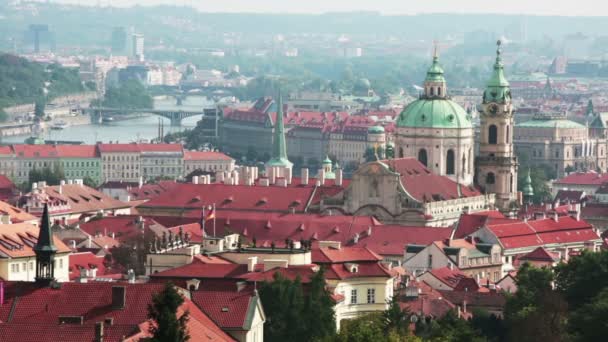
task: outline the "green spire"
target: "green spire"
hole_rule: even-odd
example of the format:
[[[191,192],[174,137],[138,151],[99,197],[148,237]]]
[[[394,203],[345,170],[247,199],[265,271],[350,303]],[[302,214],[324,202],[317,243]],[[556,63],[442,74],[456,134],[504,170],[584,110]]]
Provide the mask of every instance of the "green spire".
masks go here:
[[[531,198],[533,195],[534,197],[534,190],[533,192],[532,182],[530,174],[530,169],[528,169],[528,171],[526,179],[525,178],[522,190],[524,197]]]
[[[500,40],[497,41],[496,60],[493,69],[492,75],[488,82],[487,81],[487,86],[483,96],[484,102],[491,102],[504,103],[510,101],[511,97],[511,91],[510,93],[509,83],[504,75],[504,70],[501,55],[501,42]]]
[[[445,82],[444,73],[444,71],[440,64],[438,60],[437,46],[435,45],[432,63],[427,72],[427,75],[425,81],[430,82]]]
[[[286,146],[285,133],[283,113],[283,105],[282,98],[280,90],[278,94],[277,105],[277,110],[275,123],[274,128],[274,132],[273,151],[272,156],[268,164],[270,166],[278,166],[291,167],[293,164],[289,161],[287,157]]]
[[[54,244],[50,222],[49,214],[48,209],[48,204],[45,204],[41,221],[40,231],[38,236],[38,240],[34,248],[34,252],[56,252],[57,250]]]

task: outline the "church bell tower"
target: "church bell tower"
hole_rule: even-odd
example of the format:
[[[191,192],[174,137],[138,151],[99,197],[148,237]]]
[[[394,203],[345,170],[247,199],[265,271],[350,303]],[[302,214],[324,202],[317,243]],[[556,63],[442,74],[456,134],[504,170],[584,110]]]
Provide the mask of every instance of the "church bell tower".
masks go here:
[[[55,260],[54,259],[57,249],[54,244],[48,209],[48,204],[45,204],[43,213],[37,243],[33,248],[36,256],[36,271],[35,282],[44,286],[47,286],[55,280],[54,273]]]
[[[495,193],[497,208],[503,211],[512,211],[517,205],[517,178],[518,164],[513,145],[513,110],[510,87],[504,73],[501,55],[501,42],[497,41],[496,61],[494,65],[492,75],[483,94],[483,100],[481,105],[480,122],[479,153],[476,159],[476,183],[488,193]]]

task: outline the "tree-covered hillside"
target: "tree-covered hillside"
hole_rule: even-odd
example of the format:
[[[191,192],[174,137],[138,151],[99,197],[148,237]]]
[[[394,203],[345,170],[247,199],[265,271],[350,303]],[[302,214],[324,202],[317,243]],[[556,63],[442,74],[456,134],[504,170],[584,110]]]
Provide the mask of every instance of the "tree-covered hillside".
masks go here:
[[[56,97],[72,93],[81,92],[84,88],[79,77],[78,70],[60,67],[59,65],[50,65],[46,66],[38,63],[31,62],[25,59],[9,54],[0,54],[0,108],[15,105],[27,103],[32,103],[43,98],[52,99]]]

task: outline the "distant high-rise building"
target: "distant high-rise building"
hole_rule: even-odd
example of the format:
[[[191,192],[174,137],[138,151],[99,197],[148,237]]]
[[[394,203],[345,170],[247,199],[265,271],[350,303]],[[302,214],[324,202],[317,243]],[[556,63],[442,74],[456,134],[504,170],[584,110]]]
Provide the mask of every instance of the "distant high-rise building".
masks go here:
[[[30,24],[28,29],[25,33],[25,41],[27,45],[32,45],[34,53],[38,53],[42,50],[54,50],[54,42],[52,33],[49,29],[48,25],[44,24]],[[40,47],[47,47],[45,49]]]
[[[111,41],[111,50],[113,54],[120,55],[126,53],[127,43],[127,30],[123,27],[115,27],[112,32]]]
[[[133,34],[132,37],[132,43],[133,49],[132,47],[133,56],[137,61],[143,62],[144,60],[144,35],[140,34]]]

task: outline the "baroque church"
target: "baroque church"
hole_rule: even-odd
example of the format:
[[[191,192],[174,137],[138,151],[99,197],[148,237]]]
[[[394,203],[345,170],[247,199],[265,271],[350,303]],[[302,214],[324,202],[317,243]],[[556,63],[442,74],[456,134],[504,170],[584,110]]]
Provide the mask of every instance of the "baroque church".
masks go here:
[[[499,40],[493,70],[481,100],[479,151],[475,156],[474,147],[474,130],[472,117],[459,105],[450,99],[444,75],[436,51],[424,82],[424,93],[406,107],[398,117],[395,141],[395,159],[374,161],[363,165],[355,172],[347,188],[342,192],[323,201],[320,209],[325,212],[336,210],[353,215],[373,215],[383,222],[432,226],[449,226],[457,221],[461,213],[499,209],[509,215],[520,205],[517,190],[517,161],[513,147],[513,110],[509,85],[504,74]]]

